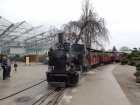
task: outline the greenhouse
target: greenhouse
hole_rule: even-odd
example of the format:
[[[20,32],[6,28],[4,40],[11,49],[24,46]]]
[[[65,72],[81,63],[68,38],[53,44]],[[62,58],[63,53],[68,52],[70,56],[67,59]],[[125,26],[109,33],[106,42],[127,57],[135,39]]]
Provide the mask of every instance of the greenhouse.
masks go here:
[[[57,30],[53,27],[51,26],[49,29],[43,25],[41,25],[37,27],[35,27],[25,21],[20,22],[16,23],[13,23],[6,19],[0,16],[0,54],[9,55],[21,55],[19,56],[28,55],[44,55],[50,47],[54,46],[57,41],[57,36],[56,38],[57,32]]]
[[[37,27],[34,27],[30,24],[25,21],[20,22],[16,23],[13,23],[9,21],[2,17],[0,17],[0,42],[1,54],[17,54],[22,53],[22,51],[20,51],[24,49],[19,49],[19,51],[13,52],[13,48],[25,48],[25,49],[24,53],[29,54],[36,54],[41,55],[39,54],[44,54],[44,52],[49,49],[51,45],[55,43],[56,39],[55,37],[51,37],[52,34],[56,35],[57,31],[56,29],[55,31],[53,27],[52,27],[49,29],[48,30],[45,26],[41,25]]]

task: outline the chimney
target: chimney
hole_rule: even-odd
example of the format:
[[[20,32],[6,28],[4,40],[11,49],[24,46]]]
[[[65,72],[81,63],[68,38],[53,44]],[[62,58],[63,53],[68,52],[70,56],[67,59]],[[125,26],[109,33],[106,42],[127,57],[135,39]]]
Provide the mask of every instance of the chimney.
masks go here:
[[[63,43],[63,34],[65,33],[58,33],[58,38],[59,42],[61,45],[62,47]]]

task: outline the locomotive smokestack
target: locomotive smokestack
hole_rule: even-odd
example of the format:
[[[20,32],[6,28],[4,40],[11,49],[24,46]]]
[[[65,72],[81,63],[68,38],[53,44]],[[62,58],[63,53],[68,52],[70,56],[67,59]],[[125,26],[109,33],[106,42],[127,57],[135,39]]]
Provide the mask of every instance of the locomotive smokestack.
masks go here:
[[[58,33],[58,38],[59,42],[61,45],[62,47],[63,43],[63,34],[65,33]]]

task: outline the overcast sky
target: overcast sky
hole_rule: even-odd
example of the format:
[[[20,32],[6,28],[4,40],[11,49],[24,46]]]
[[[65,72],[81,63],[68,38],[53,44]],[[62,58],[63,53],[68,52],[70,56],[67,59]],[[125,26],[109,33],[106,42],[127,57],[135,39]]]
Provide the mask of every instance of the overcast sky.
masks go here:
[[[71,20],[78,20],[80,16],[81,12],[81,4],[82,0],[0,0],[0,16],[1,16],[9,20],[14,23],[25,21],[29,23],[34,26],[44,25],[48,27],[48,26],[52,25],[58,28],[60,28],[62,24],[67,23]],[[112,49],[114,45],[118,49],[123,46],[128,46],[126,47],[132,48],[136,47],[139,48],[140,46],[140,12],[139,14],[140,6],[140,0],[90,0],[93,6],[94,10],[98,15],[106,20],[106,25],[110,33],[110,44],[105,47],[107,49]]]

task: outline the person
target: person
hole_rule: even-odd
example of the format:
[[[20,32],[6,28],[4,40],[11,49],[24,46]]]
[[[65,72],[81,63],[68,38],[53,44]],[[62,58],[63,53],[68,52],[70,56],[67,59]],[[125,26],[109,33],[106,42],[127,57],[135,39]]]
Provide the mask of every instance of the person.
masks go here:
[[[14,63],[15,71],[17,71],[17,63],[16,62]]]
[[[11,68],[11,61],[10,56],[7,56],[7,77],[12,77],[10,76]]]
[[[2,59],[1,66],[3,70],[3,80],[6,80],[7,74],[7,61],[5,56],[3,56]]]
[[[0,64],[2,61],[2,55],[0,55]],[[1,66],[0,69],[1,70],[2,70]]]

